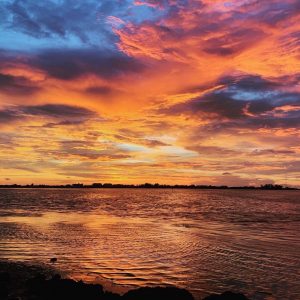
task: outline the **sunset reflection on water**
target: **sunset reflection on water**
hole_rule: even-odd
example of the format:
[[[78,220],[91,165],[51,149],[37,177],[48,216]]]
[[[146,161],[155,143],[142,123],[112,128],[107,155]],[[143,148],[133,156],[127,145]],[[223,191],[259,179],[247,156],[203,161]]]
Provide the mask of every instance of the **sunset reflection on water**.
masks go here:
[[[51,257],[58,257],[57,267],[76,279],[104,283],[108,286],[120,291],[139,286],[174,285],[187,288],[197,296],[201,297],[212,292],[221,292],[225,290],[238,290],[256,299],[267,299],[268,293],[278,299],[288,292],[290,297],[300,295],[300,288],[297,276],[300,264],[300,238],[298,234],[300,214],[299,191],[236,191],[202,190],[38,190],[31,190],[0,190],[1,228],[0,258],[21,261],[48,263]]]

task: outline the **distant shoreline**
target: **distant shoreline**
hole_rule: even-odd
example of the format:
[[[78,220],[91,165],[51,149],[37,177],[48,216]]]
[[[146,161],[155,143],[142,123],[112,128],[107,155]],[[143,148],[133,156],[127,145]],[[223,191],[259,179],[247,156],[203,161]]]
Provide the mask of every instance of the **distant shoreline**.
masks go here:
[[[266,184],[259,187],[253,186],[224,186],[202,185],[169,185],[153,184],[147,183],[139,185],[114,184],[108,183],[94,183],[90,185],[81,184],[80,182],[75,184],[57,185],[45,185],[41,184],[21,185],[16,184],[6,185],[0,185],[0,189],[17,188],[34,188],[43,189],[48,188],[59,189],[57,188],[64,189],[75,189],[73,188],[82,189],[112,189],[116,188],[123,189],[121,188],[132,189],[227,189],[234,190],[238,189],[249,190],[300,190],[299,188],[284,186],[280,185]]]

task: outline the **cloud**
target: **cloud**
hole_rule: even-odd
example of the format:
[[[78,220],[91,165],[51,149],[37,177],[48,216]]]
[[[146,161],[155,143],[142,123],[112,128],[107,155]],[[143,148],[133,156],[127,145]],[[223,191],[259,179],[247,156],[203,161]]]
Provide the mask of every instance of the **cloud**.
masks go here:
[[[171,6],[172,0],[171,1],[167,0],[135,0],[133,5],[142,6],[144,5],[152,8],[165,9]],[[177,1],[179,3],[183,1]]]
[[[280,149],[254,149],[251,154],[255,156],[262,156],[279,155],[291,155],[296,154],[296,152],[292,150],[284,149],[278,150]]]
[[[12,134],[2,133],[0,136],[0,146],[2,150],[6,149],[7,150],[11,150],[15,151],[15,147],[19,145],[18,144],[15,140],[15,138],[14,134]],[[0,115],[0,125],[2,121],[1,120],[1,112]]]
[[[22,76],[15,76],[7,74],[4,74],[0,73],[0,92],[3,93],[11,95],[18,95],[22,96],[29,95],[33,94],[41,90],[41,89],[37,84]]]
[[[203,51],[209,54],[221,56],[228,56],[232,55],[237,54],[250,47],[254,44],[259,42],[262,39],[266,37],[266,34],[260,30],[248,28],[246,29],[238,29],[227,32],[220,36],[215,37],[207,39],[204,44]]]
[[[108,145],[102,145],[93,141],[70,140],[62,141],[61,140],[59,149],[51,153],[57,155],[60,157],[64,156],[66,157],[75,156],[87,159],[94,160],[100,159],[112,160],[116,160],[130,158],[131,156],[126,153],[126,154],[112,144]]]
[[[85,108],[76,106],[57,104],[44,104],[46,105],[30,106],[21,106],[21,111],[22,111],[26,114],[40,116],[46,116],[56,118],[84,118],[84,119],[95,116],[95,113]]]
[[[146,146],[151,148],[160,147],[170,146],[170,144],[164,142],[156,139],[154,138],[149,138],[145,137],[145,133],[141,131],[128,129],[124,128],[121,128],[117,131],[120,133],[113,136],[118,140],[124,141],[128,143],[132,143],[133,144]]]
[[[300,93],[296,91],[288,91],[290,86],[278,79],[269,80],[255,75],[240,75],[236,76],[226,76],[219,79],[216,84],[222,86],[211,92],[204,93],[203,95],[184,102],[160,109],[160,113],[175,115],[189,115],[195,118],[206,119],[212,120],[207,126],[208,128],[214,125],[214,120],[216,121],[216,125],[225,129],[247,127],[251,128],[270,127],[298,127],[300,124]]]
[[[84,122],[81,120],[66,120],[62,121],[56,122],[51,122],[47,123],[42,126],[44,128],[53,128],[63,126],[74,126],[82,124]]]
[[[119,2],[118,5],[106,0],[100,1],[87,0],[83,3],[77,0],[73,1],[55,1],[45,0],[42,4],[31,0],[23,1],[16,0],[12,1],[4,1],[3,7],[4,11],[9,17],[5,22],[5,26],[14,30],[36,38],[55,38],[71,39],[71,37],[75,37],[83,43],[95,44],[100,42],[101,38],[105,41],[106,45],[109,46],[108,40],[112,38],[109,28],[99,24],[105,22],[98,18],[96,14],[111,14],[118,11],[118,7],[126,8],[126,1]]]
[[[164,142],[158,140],[152,139],[145,139],[141,141],[141,143],[149,147],[159,147],[170,146],[170,145]]]
[[[231,119],[239,118],[244,115],[243,110],[246,106],[246,103],[231,98],[230,94],[225,92],[221,93],[217,92],[208,94],[202,97],[193,99],[184,103],[180,103],[160,111],[169,114],[181,114],[202,115],[204,112],[204,116],[209,117],[211,114],[213,118],[217,116],[225,117]]]
[[[90,86],[92,87],[88,87],[85,91],[86,93],[94,95],[108,95],[112,93],[113,91],[113,89],[107,86]]]
[[[300,66],[299,53],[300,46],[298,42],[299,22],[299,1],[295,0],[286,1],[272,0],[265,2],[259,2],[255,0],[230,2],[218,1],[204,1],[192,0],[188,1],[162,1],[164,14],[158,19],[145,21],[140,24],[129,23],[115,31],[119,38],[118,46],[121,51],[130,56],[153,65],[165,65],[163,71],[172,70],[174,81],[174,87],[179,89],[186,84],[194,84],[197,78],[204,84],[222,73],[240,71],[251,74],[260,74],[264,76],[276,76],[294,73],[298,71]],[[145,1],[158,11],[162,10],[156,4],[152,5],[152,1]],[[184,81],[180,79],[179,73],[185,74]],[[165,80],[169,80],[166,73]]]
[[[277,88],[283,85],[282,83],[274,80],[262,78],[264,77],[257,75],[250,75],[242,74],[237,76],[227,75],[223,76],[217,81],[217,85],[218,84],[229,86],[236,89],[239,89],[247,91],[267,91],[271,89]]]
[[[270,26],[277,26],[279,23],[292,18],[298,14],[300,10],[300,5],[298,1],[292,0],[288,0],[284,2],[277,0],[272,0],[271,3],[258,3],[254,0],[246,4],[242,8],[241,12],[249,9],[255,13],[250,17],[257,21],[266,24]]]
[[[12,122],[28,118],[34,116],[48,119],[52,119],[60,121],[59,123],[53,123],[51,124],[60,125],[79,124],[91,119],[97,117],[96,113],[88,109],[82,107],[60,104],[43,104],[45,105],[27,106],[22,105],[9,107],[0,110],[0,123],[5,123]]]
[[[231,157],[239,155],[237,154],[242,154],[238,151],[233,149],[224,148],[226,147],[210,146],[201,145],[197,142],[193,144],[191,143],[190,145],[186,146],[187,149],[198,152],[200,155],[201,156],[211,156],[213,157],[217,155],[219,156],[220,155],[223,157]]]
[[[87,0],[83,3],[82,1],[78,0],[71,1],[67,0],[54,1],[50,0],[45,0],[42,2],[37,2],[33,0],[2,0],[0,10],[0,26],[5,29],[5,33],[4,37],[11,40],[10,48],[15,49],[19,49],[20,44],[24,48],[30,50],[42,48],[65,47],[71,46],[77,48],[96,47],[99,49],[111,50],[116,48],[114,43],[118,40],[112,29],[115,25],[122,25],[128,22],[138,23],[144,20],[156,18],[156,13],[148,7],[144,7],[133,5],[133,0],[119,0],[115,1],[107,0]],[[10,34],[17,36],[19,40],[11,39]]]
[[[42,171],[40,170],[41,164],[40,166],[38,162],[28,162],[27,160],[13,159],[2,159],[1,157],[0,162],[1,168],[5,170],[10,169],[14,169],[28,172],[35,173],[39,173]]]
[[[43,71],[51,77],[63,80],[71,80],[86,75],[90,74],[109,79],[125,73],[138,72],[143,69],[143,65],[134,59],[127,57],[123,54],[115,52],[106,52],[96,49],[87,49],[77,50],[68,49],[70,50],[62,49],[51,50],[45,50],[40,52],[35,56],[29,57],[29,64]]]
[[[0,110],[0,124],[5,124],[16,121],[17,120],[22,119],[23,117],[21,113],[15,110],[8,108],[6,109],[4,109]]]
[[[242,177],[236,174],[232,174],[228,172],[224,172],[222,176],[217,176],[212,180],[214,180],[214,184],[218,185],[235,186],[259,186],[264,184],[269,183],[273,184],[275,182],[271,179],[267,179],[246,177]]]

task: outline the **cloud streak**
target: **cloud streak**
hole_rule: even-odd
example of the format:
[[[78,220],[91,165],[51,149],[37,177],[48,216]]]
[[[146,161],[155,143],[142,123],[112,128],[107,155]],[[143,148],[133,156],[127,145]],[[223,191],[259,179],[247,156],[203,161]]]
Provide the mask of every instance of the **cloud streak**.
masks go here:
[[[34,117],[40,117],[43,119],[51,119],[59,121],[64,125],[67,125],[68,122],[75,124],[82,123],[92,118],[94,118],[98,115],[92,111],[82,107],[66,105],[50,104],[46,104],[44,105],[30,106],[26,106],[10,107],[0,110],[0,123],[15,122],[13,121],[25,120]]]

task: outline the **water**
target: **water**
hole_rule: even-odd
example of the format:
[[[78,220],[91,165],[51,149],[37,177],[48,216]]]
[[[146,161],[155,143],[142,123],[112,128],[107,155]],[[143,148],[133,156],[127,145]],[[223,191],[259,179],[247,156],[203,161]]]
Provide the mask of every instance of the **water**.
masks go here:
[[[46,263],[52,257],[58,257],[58,268],[66,271],[74,278],[97,282],[111,282],[112,286],[130,288],[141,286],[174,285],[188,289],[199,299],[213,292],[221,292],[231,290],[243,292],[253,299],[300,299],[300,191],[206,190],[142,189],[1,189],[0,194],[0,259]]]

